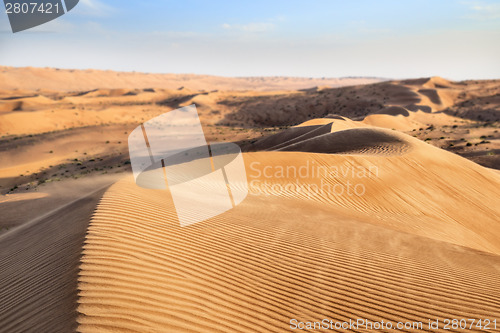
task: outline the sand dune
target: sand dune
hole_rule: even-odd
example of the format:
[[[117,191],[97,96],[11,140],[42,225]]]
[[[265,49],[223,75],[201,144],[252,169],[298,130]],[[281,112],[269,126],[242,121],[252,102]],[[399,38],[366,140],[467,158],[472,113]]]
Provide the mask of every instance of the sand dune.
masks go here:
[[[105,194],[92,220],[86,240],[79,279],[79,332],[189,332],[281,332],[290,330],[290,320],[311,321],[329,318],[335,321],[363,318],[373,321],[423,321],[439,318],[497,318],[500,314],[500,233],[498,199],[499,175],[462,158],[435,148],[413,138],[396,133],[392,136],[413,149],[387,156],[383,148],[378,150],[385,155],[318,154],[302,152],[255,152],[244,155],[251,193],[243,203],[227,213],[187,228],[179,228],[169,191],[140,189],[128,178],[117,183]],[[343,176],[309,174],[306,178],[297,178],[290,175],[265,177],[263,169],[306,165],[345,167],[349,171]],[[319,194],[310,188],[299,190],[285,186],[298,180],[307,185],[325,183],[345,189],[348,182],[364,185],[365,193],[360,196],[328,192]],[[388,138],[390,131],[373,129],[363,133],[367,145],[378,132]],[[323,140],[313,145],[300,147],[328,151],[331,141]],[[332,132],[308,140],[342,133]]]

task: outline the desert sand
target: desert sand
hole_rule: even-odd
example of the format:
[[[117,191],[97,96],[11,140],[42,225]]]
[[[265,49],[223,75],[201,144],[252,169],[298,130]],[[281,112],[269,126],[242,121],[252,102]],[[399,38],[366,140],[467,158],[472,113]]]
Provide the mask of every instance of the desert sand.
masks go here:
[[[182,76],[24,68],[3,68],[0,90],[0,250],[0,332],[289,332],[292,319],[307,323],[327,318],[335,322],[363,319],[373,322],[422,322],[425,332],[429,321],[439,319],[442,332],[444,319],[497,319],[497,328],[490,327],[484,331],[500,331],[500,213],[499,130],[500,81],[449,81],[439,77],[387,82],[351,82],[343,88],[298,80],[238,79],[189,76],[181,86]],[[180,227],[169,190],[151,190],[138,187],[131,176],[126,136],[143,121],[190,103],[197,105],[207,141],[232,141],[242,146],[249,190],[247,198],[231,211],[188,227]],[[119,87],[121,74],[127,77]],[[351,331],[374,331],[360,328]]]

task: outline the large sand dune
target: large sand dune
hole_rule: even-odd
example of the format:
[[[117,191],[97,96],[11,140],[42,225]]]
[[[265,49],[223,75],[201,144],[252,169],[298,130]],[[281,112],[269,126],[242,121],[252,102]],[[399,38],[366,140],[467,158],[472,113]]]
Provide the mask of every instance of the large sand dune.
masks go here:
[[[79,281],[80,295],[79,332],[280,332],[290,330],[290,320],[319,321],[325,318],[338,321],[360,318],[376,322],[423,322],[426,326],[429,319],[460,318],[497,318],[500,314],[500,232],[498,199],[499,175],[453,154],[440,150],[408,136],[372,128],[369,132],[357,128],[369,148],[374,137],[391,137],[411,148],[403,152],[389,153],[382,147],[367,154],[323,154],[335,141],[321,140],[312,145],[295,143],[299,151],[313,148],[314,153],[290,151],[248,153],[244,155],[251,193],[243,203],[227,213],[189,227],[180,228],[169,191],[140,189],[129,177],[115,184],[104,196],[92,220],[86,240]],[[349,171],[342,177],[331,175],[309,175],[303,178],[286,175],[268,178],[256,171],[268,166],[278,173],[280,167],[300,167],[306,165],[345,168]],[[347,183],[362,184],[366,190],[361,196],[335,191],[318,192],[307,186],[299,190],[286,186],[297,181],[307,185],[324,183],[346,189]],[[354,148],[358,149],[362,142],[358,136]],[[323,138],[343,131],[317,136]]]

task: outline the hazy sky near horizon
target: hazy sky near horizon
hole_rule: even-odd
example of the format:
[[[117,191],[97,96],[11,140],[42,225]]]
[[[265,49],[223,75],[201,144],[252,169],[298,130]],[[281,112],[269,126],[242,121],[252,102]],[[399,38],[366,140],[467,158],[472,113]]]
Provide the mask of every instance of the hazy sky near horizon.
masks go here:
[[[15,34],[11,33],[6,13],[0,13],[0,65],[69,68],[84,69],[88,68],[161,73],[188,73],[230,76],[292,76],[315,77],[369,76],[393,78],[420,77],[438,75],[454,80],[500,78],[500,1],[431,1],[427,0],[405,1],[326,0],[322,1],[266,0],[241,1],[105,0],[80,0],[79,5],[62,17],[42,26]]]

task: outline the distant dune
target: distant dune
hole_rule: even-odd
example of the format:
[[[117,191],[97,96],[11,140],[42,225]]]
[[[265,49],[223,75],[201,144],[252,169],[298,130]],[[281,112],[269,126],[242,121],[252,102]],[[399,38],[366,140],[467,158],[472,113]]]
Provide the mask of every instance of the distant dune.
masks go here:
[[[44,89],[42,90],[75,91],[89,90],[98,88],[109,89],[136,89],[154,88],[175,89],[183,87],[194,90],[251,90],[255,91],[276,90],[294,90],[311,88],[316,86],[335,87],[380,82],[382,78],[310,78],[288,77],[243,77],[235,78],[205,75],[185,74],[153,74],[133,72],[121,72],[94,70],[73,70],[46,68],[37,68],[27,67],[23,68],[5,67],[0,66],[0,90],[7,90],[19,88],[29,90]]]

